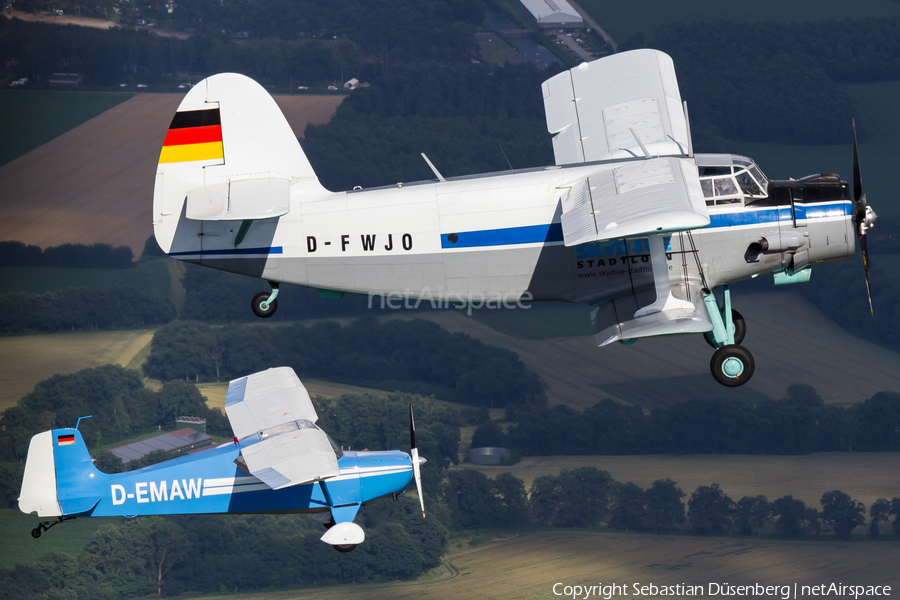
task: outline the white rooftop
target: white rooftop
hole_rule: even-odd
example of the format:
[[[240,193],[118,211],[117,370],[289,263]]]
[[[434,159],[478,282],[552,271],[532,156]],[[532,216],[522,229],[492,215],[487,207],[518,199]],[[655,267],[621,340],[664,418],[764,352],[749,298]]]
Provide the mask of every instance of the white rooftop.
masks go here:
[[[530,11],[539,24],[565,23],[570,24],[582,24],[583,20],[576,10],[565,0],[520,0],[525,7]]]

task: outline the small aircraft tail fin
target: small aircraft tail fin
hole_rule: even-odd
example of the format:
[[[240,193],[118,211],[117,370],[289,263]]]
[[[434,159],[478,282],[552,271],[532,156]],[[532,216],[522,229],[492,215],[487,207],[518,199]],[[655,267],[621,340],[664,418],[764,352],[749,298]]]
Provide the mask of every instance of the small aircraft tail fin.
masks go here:
[[[75,429],[68,428],[42,432],[32,438],[27,455],[22,487],[18,503],[21,511],[28,514],[36,513],[40,517],[54,517],[84,513],[92,509],[101,498],[89,493],[97,479],[107,477],[95,467],[80,432]]]
[[[274,218],[287,214],[295,201],[328,193],[321,185],[290,126],[273,98],[255,81],[240,74],[222,73],[205,79],[192,88],[182,101],[169,127],[160,155],[154,190],[153,219],[156,237],[163,250],[169,252],[180,221],[239,221]]]

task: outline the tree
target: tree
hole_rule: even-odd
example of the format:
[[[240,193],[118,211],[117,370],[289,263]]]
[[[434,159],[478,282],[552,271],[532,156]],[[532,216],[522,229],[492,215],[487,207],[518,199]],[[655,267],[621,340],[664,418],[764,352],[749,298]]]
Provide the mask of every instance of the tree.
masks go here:
[[[795,499],[790,495],[787,495],[778,499],[773,502],[773,515],[778,516],[774,524],[776,531],[786,536],[793,536],[802,533],[809,516],[806,505],[801,500]]]
[[[542,525],[547,525],[551,523],[558,506],[558,491],[556,477],[552,475],[547,475],[536,478],[533,482],[530,491],[529,504],[533,518],[537,522]]]
[[[879,524],[883,521],[888,521],[891,510],[891,504],[886,498],[879,498],[871,505],[869,510],[870,520],[870,532],[871,536],[876,537],[879,535]]]
[[[890,513],[894,518],[893,522],[894,534],[896,535],[900,535],[900,498],[892,498],[891,505],[891,509]]]
[[[716,482],[709,486],[699,486],[692,495],[688,503],[688,515],[693,531],[703,534],[714,532],[725,533],[730,529],[734,504],[732,500],[719,487]]]
[[[523,481],[508,473],[501,473],[492,481],[492,491],[499,504],[499,512],[496,522],[497,526],[504,527],[516,527],[528,525],[528,505]]]
[[[839,490],[824,493],[821,499],[822,508],[822,520],[833,528],[838,539],[847,540],[855,527],[865,523],[865,506],[860,502],[851,499],[849,495]]]
[[[592,467],[581,467],[576,469],[562,470],[557,478],[557,491],[558,507],[553,524],[564,527],[591,527],[599,525],[608,515],[611,494],[614,481],[609,473]]]
[[[664,480],[654,481],[650,488],[645,492],[646,506],[646,514],[651,528],[658,533],[667,533],[673,530],[675,526],[685,522],[685,503],[681,500],[686,494],[669,477]]]
[[[489,422],[478,427],[473,434],[472,439],[472,448],[491,447],[506,447],[506,436],[501,427],[497,423]]]
[[[615,498],[608,523],[610,528],[625,530],[637,530],[641,528],[646,514],[645,497],[644,490],[632,482],[624,484],[618,484],[615,493]]]
[[[494,495],[491,482],[487,476],[478,471],[468,469],[464,470],[452,470],[448,473],[443,486],[442,495],[449,508],[452,527],[459,529],[467,529],[491,526],[500,515],[500,503]]]
[[[735,522],[738,527],[741,534],[746,535],[751,535],[755,529],[759,537],[761,534],[761,530],[771,518],[773,509],[771,504],[764,495],[759,495],[755,497],[744,496],[735,506],[734,512]]]

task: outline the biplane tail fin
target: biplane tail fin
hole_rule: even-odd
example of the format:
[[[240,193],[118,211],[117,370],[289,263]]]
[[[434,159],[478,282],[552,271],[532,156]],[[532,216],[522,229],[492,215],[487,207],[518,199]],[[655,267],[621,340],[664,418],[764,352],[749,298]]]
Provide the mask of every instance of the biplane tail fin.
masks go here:
[[[277,218],[289,213],[292,204],[307,198],[326,194],[290,126],[272,96],[256,82],[244,75],[223,73],[205,79],[192,88],[180,104],[167,132],[160,155],[154,188],[153,217],[156,238],[163,250],[169,252],[179,224],[185,219],[192,221],[242,221]],[[182,230],[193,229],[182,223]]]
[[[39,517],[56,517],[87,513],[99,502],[100,497],[91,491],[96,489],[95,484],[108,476],[97,469],[94,464],[79,430],[66,428],[43,432],[33,436],[29,446],[21,491],[18,502],[21,511],[28,514],[36,513]]]

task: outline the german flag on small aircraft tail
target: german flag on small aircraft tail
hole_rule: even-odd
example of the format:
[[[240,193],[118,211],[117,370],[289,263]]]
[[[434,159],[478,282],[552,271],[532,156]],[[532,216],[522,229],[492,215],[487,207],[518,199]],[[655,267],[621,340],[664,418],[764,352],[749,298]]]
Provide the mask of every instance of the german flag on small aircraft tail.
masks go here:
[[[75,443],[75,438],[74,434],[68,434],[64,435],[59,435],[57,439],[58,445],[61,446],[67,445],[71,445]]]
[[[220,159],[224,159],[220,114],[218,107],[210,109],[176,112],[165,139],[159,160],[159,164]]]

